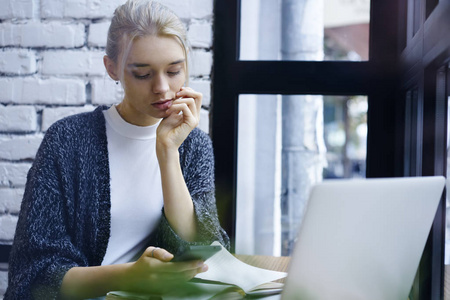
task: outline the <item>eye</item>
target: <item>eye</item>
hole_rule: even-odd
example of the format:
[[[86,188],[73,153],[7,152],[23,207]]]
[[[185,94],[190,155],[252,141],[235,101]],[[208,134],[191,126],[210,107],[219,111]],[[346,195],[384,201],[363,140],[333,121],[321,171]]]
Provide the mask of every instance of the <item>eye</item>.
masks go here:
[[[167,72],[169,75],[170,76],[172,77],[180,74],[181,71],[179,70],[180,71],[171,72]]]
[[[150,74],[141,75],[137,74],[134,73],[133,75],[135,78],[143,80],[149,78],[150,76]]]

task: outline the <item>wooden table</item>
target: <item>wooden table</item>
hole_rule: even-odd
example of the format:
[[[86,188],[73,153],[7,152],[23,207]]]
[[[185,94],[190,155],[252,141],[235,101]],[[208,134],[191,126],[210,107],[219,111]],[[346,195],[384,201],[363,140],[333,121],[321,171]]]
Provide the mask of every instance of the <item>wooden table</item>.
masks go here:
[[[250,255],[234,255],[239,259],[247,264],[262,268],[278,271],[287,272],[288,268],[290,257],[274,257],[270,256]],[[445,265],[444,286],[444,300],[450,300],[450,265]],[[281,282],[285,281],[282,278]]]
[[[240,255],[236,254],[235,256],[240,260],[247,264],[261,268],[277,271],[287,272],[289,262],[291,257],[275,257],[271,256],[253,255]]]
[[[450,265],[445,265],[444,283],[444,299],[446,300],[450,300]]]
[[[247,264],[257,267],[270,270],[285,272],[287,272],[289,263],[290,261],[290,257],[275,257],[271,256],[253,255],[241,255],[235,254],[235,257]],[[283,283],[285,282],[285,278],[274,281]]]
[[[271,270],[277,271],[288,272],[288,266],[290,261],[290,257],[277,257],[257,255],[242,255],[234,254],[238,259],[250,265]],[[445,265],[444,290],[444,300],[450,300],[450,265]],[[280,282],[284,282],[284,278],[278,281]]]

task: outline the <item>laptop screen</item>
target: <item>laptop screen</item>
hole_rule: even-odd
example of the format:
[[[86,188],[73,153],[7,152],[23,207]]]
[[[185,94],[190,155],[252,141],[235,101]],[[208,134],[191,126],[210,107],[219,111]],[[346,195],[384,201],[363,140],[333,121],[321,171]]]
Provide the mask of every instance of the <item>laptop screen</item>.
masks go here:
[[[331,180],[320,183],[312,189],[292,257],[285,288],[282,299],[389,299],[396,300],[408,297],[445,183],[445,177],[412,177],[402,178],[351,180]]]

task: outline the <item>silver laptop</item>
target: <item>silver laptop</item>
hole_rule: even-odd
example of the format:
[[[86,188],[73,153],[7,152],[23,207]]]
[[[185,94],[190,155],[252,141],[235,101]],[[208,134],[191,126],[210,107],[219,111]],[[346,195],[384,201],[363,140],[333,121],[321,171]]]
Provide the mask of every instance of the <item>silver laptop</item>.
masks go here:
[[[419,263],[445,184],[445,177],[411,177],[401,178],[354,180],[331,180],[318,184],[312,189],[306,211],[294,249],[282,298],[288,300],[296,299],[345,300],[361,299],[370,300],[399,300],[408,298]]]

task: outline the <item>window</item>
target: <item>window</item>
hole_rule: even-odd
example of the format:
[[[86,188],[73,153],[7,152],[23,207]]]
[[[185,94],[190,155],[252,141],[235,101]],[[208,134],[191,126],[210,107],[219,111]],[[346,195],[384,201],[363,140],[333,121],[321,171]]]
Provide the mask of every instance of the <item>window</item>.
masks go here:
[[[289,255],[292,249],[293,241],[301,222],[304,207],[308,198],[311,186],[325,178],[340,178],[365,177],[367,134],[367,96],[283,95],[239,95],[237,184],[236,225],[236,252],[243,254],[274,255]]]
[[[240,53],[240,60],[295,60],[318,61],[368,61],[369,55],[370,0],[334,0],[312,1],[273,1],[247,0],[241,2]]]
[[[420,176],[444,174],[447,153],[445,139],[447,109],[442,109],[442,97],[438,98],[436,73],[448,61],[450,50],[450,39],[446,36],[450,29],[450,5],[447,1],[427,0],[379,0],[370,2],[370,27],[369,60],[355,62],[348,59],[341,61],[304,58],[284,59],[279,55],[268,57],[254,52],[245,57],[242,49],[252,50],[255,43],[241,44],[249,41],[241,25],[245,17],[242,10],[245,0],[216,1],[215,14],[214,60],[211,132],[216,156],[216,195],[219,207],[224,215],[220,218],[236,247],[236,222],[238,162],[238,139],[241,95],[321,95],[326,96],[367,95],[367,142],[366,177]],[[445,228],[445,199],[443,199],[426,246],[411,299],[443,299],[443,232]],[[418,99],[409,103],[409,110],[405,101],[408,91],[410,99]],[[412,134],[425,139],[407,139]],[[409,159],[405,161],[405,153],[409,153]],[[260,7],[254,6],[255,10],[260,11]],[[411,122],[417,126],[412,129]],[[270,26],[261,22],[261,26]]]

